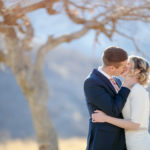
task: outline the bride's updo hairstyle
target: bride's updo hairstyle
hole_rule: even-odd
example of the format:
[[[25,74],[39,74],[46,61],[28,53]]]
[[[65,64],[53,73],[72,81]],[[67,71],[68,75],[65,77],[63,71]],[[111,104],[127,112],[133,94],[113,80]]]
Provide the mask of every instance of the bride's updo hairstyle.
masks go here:
[[[138,72],[137,77],[139,84],[140,84],[144,86],[148,85],[148,84],[150,80],[150,65],[144,58],[136,56],[129,56],[129,59],[132,65],[131,72],[131,73],[135,74],[133,73],[137,70],[139,70],[139,74]]]

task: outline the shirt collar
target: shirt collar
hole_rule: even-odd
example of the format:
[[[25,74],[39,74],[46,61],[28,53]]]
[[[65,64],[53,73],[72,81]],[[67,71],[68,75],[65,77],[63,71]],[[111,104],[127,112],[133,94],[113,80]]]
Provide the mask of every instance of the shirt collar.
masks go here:
[[[103,74],[106,78],[110,79],[111,78],[108,74],[103,71],[101,67],[98,67],[98,71]]]

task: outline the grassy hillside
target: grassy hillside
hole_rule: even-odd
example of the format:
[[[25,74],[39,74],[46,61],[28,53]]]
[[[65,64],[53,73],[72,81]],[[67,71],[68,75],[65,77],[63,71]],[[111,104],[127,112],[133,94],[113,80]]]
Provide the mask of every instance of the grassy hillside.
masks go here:
[[[38,146],[36,142],[32,140],[15,140],[11,141],[11,140],[4,143],[1,143],[0,146],[0,150],[28,150],[26,149],[31,150],[38,150]],[[80,138],[74,138],[70,139],[60,139],[59,142],[59,147],[60,149],[58,150],[85,150],[86,146],[86,139]]]

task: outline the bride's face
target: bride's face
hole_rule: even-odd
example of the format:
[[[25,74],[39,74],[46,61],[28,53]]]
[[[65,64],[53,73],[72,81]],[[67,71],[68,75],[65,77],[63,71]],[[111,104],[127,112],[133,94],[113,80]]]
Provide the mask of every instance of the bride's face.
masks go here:
[[[129,73],[128,74],[129,76],[135,78],[133,77],[137,77],[137,75],[139,72],[139,70],[138,69],[134,69],[134,65],[131,59],[129,59],[127,63],[127,69]]]
[[[130,59],[129,61],[128,59],[127,66],[127,70],[130,72],[133,67],[133,66]]]

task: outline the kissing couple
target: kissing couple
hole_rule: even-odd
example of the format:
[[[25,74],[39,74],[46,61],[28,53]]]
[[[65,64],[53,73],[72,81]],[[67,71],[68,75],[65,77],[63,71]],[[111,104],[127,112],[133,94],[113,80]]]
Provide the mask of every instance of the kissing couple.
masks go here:
[[[117,47],[110,47],[105,49],[103,54],[102,59],[103,64],[96,69],[93,70],[86,79],[84,83],[84,92],[88,109],[90,115],[89,124],[89,131],[87,141],[87,146],[86,150],[150,150],[150,135],[148,131],[150,106],[149,101],[149,94],[146,89],[147,84],[148,85],[150,77],[150,65],[147,60],[141,57],[135,56],[128,56],[127,52],[121,48]]]

